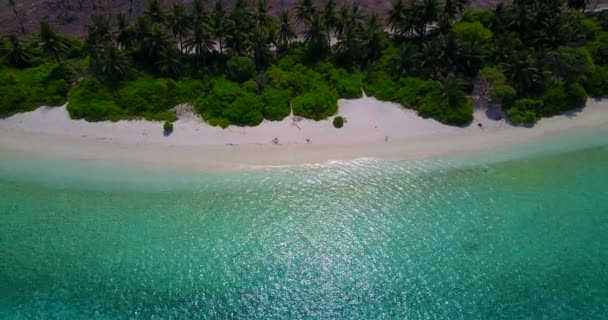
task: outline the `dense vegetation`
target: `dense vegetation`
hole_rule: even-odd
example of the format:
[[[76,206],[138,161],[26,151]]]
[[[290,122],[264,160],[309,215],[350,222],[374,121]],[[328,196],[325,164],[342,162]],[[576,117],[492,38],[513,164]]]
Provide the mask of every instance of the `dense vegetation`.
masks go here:
[[[369,95],[414,109],[423,117],[431,117],[448,124],[465,125],[473,120],[473,101],[501,104],[513,123],[526,123],[584,105],[588,96],[601,97],[608,95],[608,13],[583,13],[585,1],[545,0],[517,0],[513,6],[499,4],[494,10],[466,11],[468,0],[394,0],[384,26],[377,15],[365,15],[356,3],[338,8],[332,0],[316,5],[310,0],[301,0],[294,12],[282,11],[275,17],[269,14],[266,0],[247,3],[241,0],[229,9],[219,0],[211,4],[195,0],[190,8],[178,3],[164,8],[158,0],[150,0],[146,12],[133,21],[121,14],[110,21],[106,16],[94,16],[83,41],[59,35],[47,23],[41,23],[38,36],[22,40],[13,35],[3,36],[0,48],[2,67],[0,71],[0,116],[6,116],[42,105],[60,105],[69,100],[68,109],[72,117],[92,121],[125,119],[139,117],[163,121],[176,120],[172,108],[178,103],[191,103],[208,123],[225,127],[229,125],[254,126],[265,120],[281,120],[291,113],[315,120],[328,118],[337,112],[337,98],[360,98],[363,90]],[[303,30],[303,42],[296,41],[295,26]]]

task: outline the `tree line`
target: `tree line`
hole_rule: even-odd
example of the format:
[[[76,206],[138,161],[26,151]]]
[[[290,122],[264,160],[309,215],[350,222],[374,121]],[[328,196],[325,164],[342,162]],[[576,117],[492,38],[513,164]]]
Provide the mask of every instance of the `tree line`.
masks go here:
[[[479,95],[489,103],[500,103],[513,122],[529,122],[583,105],[587,95],[606,96],[607,58],[606,14],[585,14],[586,0],[516,0],[513,5],[500,4],[492,10],[467,11],[469,0],[394,0],[383,21],[376,13],[364,13],[357,2],[339,6],[332,0],[317,4],[310,0],[301,0],[293,10],[282,9],[275,15],[270,14],[267,0],[238,1],[228,9],[221,0],[212,3],[196,0],[189,6],[176,4],[166,7],[158,0],[150,0],[144,14],[132,21],[125,15],[118,15],[112,21],[105,15],[94,16],[82,43],[56,33],[48,24],[42,22],[35,41],[24,42],[14,35],[7,36],[3,47],[4,63],[19,70],[50,61],[65,69],[66,61],[87,58],[87,66],[80,76],[96,78],[113,93],[121,86],[142,76],[180,80],[202,79],[201,94],[207,95],[204,103],[222,105],[229,110],[234,106],[211,99],[220,77],[242,86],[248,81],[256,82],[257,90],[242,89],[262,98],[269,89],[289,90],[278,95],[308,104],[308,116],[315,118],[330,115],[334,103],[310,96],[313,91],[324,92],[335,98],[358,96],[352,88],[358,85],[379,98],[397,102],[446,123],[464,124],[472,120],[472,109],[467,94],[472,94],[474,87],[486,88]],[[310,80],[290,79],[286,84],[272,80],[278,69],[296,79],[296,71],[327,84],[323,87],[312,85]],[[255,124],[264,115],[262,102],[257,120],[240,122],[228,119],[222,123]],[[225,112],[214,107],[216,115]]]

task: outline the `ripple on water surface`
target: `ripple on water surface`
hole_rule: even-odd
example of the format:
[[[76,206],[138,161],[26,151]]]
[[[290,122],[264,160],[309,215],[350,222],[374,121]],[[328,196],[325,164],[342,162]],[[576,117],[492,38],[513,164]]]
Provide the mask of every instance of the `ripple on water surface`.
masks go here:
[[[597,148],[517,161],[464,167],[448,162],[426,162],[384,163],[361,161],[286,169],[190,177],[187,188],[138,190],[119,188],[80,188],[75,184],[48,185],[14,178],[0,180],[0,318],[112,319],[117,318],[192,318],[463,319],[602,319],[608,312],[608,253],[600,244],[608,242],[608,167],[608,147]]]

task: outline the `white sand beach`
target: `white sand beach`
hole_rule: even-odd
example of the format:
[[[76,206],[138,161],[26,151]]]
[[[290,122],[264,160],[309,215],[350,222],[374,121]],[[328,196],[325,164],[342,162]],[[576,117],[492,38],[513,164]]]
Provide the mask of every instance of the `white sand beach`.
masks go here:
[[[503,121],[489,119],[484,110],[476,110],[473,125],[463,128],[443,125],[434,120],[420,118],[414,111],[405,109],[397,104],[379,101],[374,98],[339,100],[339,114],[348,120],[343,129],[335,129],[330,120],[317,122],[305,119],[296,120],[291,116],[279,122],[266,121],[257,127],[231,127],[224,129],[209,126],[182,106],[172,134],[165,136],[162,129],[162,123],[143,120],[89,123],[83,120],[70,120],[65,107],[46,107],[0,120],[0,152],[24,154],[39,157],[88,161],[115,161],[206,170],[223,170],[258,167],[292,165],[361,158],[373,158],[390,160],[435,158],[498,149],[551,135],[564,134],[578,129],[608,126],[608,101],[589,101],[587,107],[580,112],[541,120],[534,128],[514,127]]]

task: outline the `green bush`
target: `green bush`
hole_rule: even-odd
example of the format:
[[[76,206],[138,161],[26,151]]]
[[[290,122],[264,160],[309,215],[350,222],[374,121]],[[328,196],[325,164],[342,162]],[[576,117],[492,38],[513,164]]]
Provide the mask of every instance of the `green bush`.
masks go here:
[[[450,125],[461,126],[467,125],[471,123],[473,119],[473,108],[471,102],[467,99],[458,105],[454,106],[451,106],[446,102],[438,97],[437,94],[430,94],[424,98],[417,112],[424,118],[432,118],[442,123]]]
[[[279,89],[270,87],[266,89],[263,94],[262,97],[264,103],[264,107],[262,111],[264,118],[269,120],[278,121],[283,119],[289,115],[291,110],[290,105],[291,95],[291,91],[287,89]]]
[[[494,10],[467,10],[464,14],[462,20],[466,22],[480,22],[485,28],[490,28],[493,22],[494,16]]]
[[[156,79],[147,76],[143,76],[133,80],[125,82],[115,93],[116,104],[122,108],[129,115],[133,117],[144,117],[150,120],[157,120],[162,119],[157,114],[162,114],[167,112],[178,104],[179,88],[175,80],[162,78]]]
[[[307,118],[317,120],[324,119],[336,113],[337,111],[337,103],[338,97],[336,92],[325,85],[320,85],[312,91],[306,92],[296,97],[292,102],[294,114]]]
[[[438,88],[436,83],[432,81],[423,80],[419,78],[403,78],[398,82],[397,87],[389,101],[397,102],[408,108],[417,109],[421,104],[424,98],[429,95],[436,93]]]
[[[338,116],[333,119],[333,126],[336,128],[342,128],[344,126],[345,120],[343,117],[339,116]]]
[[[332,84],[335,88],[340,98],[344,98],[349,99],[362,97],[363,79],[363,75],[359,72],[349,72],[343,69],[338,69],[332,68],[330,71],[330,79]]]
[[[537,114],[541,112],[544,108],[544,104],[543,100],[532,99],[528,98],[522,98],[515,102],[512,108],[507,109],[506,113],[509,118],[511,122],[518,124],[531,124],[536,123],[537,119],[538,119]]]
[[[533,124],[537,122],[537,118],[535,112],[530,110],[520,110],[514,107],[513,108],[507,109],[506,113],[512,123],[517,124]]]
[[[226,66],[228,78],[233,81],[242,83],[243,82],[253,79],[256,69],[254,61],[250,57],[236,56],[228,60]]]
[[[373,96],[380,100],[387,101],[393,101],[394,93],[397,89],[397,85],[390,75],[386,72],[381,71],[379,72],[373,72],[368,75],[364,86],[364,90],[368,96]]]
[[[600,98],[608,96],[608,66],[596,66],[592,72],[590,76],[585,82],[585,87],[590,96],[596,98]]]
[[[84,119],[88,121],[99,121],[108,120],[117,121],[127,116],[122,109],[115,103],[113,95],[110,89],[96,79],[88,79],[81,82],[71,93],[67,109],[72,119]]]
[[[208,82],[194,79],[186,79],[178,82],[178,96],[175,101],[179,104],[184,103],[194,103],[197,99],[200,96],[209,90]]]
[[[495,87],[491,91],[491,100],[495,103],[500,104],[504,107],[509,107],[513,105],[517,97],[517,93],[515,89],[508,85],[503,85]]]
[[[53,70],[57,69],[57,64],[53,63],[49,63],[26,69],[21,70],[6,68],[0,68],[0,117],[5,117],[19,112],[30,111],[35,109],[43,105],[55,106],[64,104],[67,100],[67,95],[70,89],[69,83],[63,78],[52,76]]]
[[[173,123],[169,122],[170,121],[165,121],[163,126],[164,132],[169,133],[173,132],[174,126],[173,128]]]
[[[590,42],[585,45],[585,47],[592,57],[594,61],[597,65],[608,65],[608,32],[601,32],[595,40]]]
[[[234,124],[240,126],[255,126],[263,121],[263,117],[262,110],[264,106],[261,96],[252,93],[246,90],[238,84],[222,78],[216,80],[210,93],[199,98],[196,103],[197,110],[210,125],[219,125],[225,128],[230,124]]]

